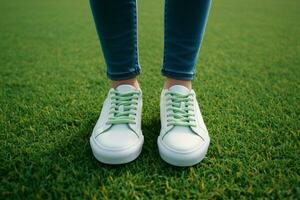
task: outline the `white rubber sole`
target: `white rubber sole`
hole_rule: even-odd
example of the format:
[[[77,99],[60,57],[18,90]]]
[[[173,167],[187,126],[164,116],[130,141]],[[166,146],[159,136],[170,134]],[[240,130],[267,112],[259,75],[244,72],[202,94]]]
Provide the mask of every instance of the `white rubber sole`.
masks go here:
[[[110,150],[102,148],[97,144],[94,138],[95,137],[90,137],[90,144],[94,157],[99,161],[106,164],[113,164],[111,165],[123,164],[128,163],[134,160],[140,155],[142,148],[144,140],[144,136],[140,136],[142,137],[139,141],[139,142],[134,145],[129,147],[129,148],[121,150]]]
[[[204,159],[208,149],[210,141],[206,142],[205,145],[202,146],[190,152],[185,153],[177,152],[171,149],[164,144],[161,138],[161,136],[159,136],[157,140],[160,155],[163,160],[168,163],[175,166],[184,167],[192,166],[199,163],[200,162]]]

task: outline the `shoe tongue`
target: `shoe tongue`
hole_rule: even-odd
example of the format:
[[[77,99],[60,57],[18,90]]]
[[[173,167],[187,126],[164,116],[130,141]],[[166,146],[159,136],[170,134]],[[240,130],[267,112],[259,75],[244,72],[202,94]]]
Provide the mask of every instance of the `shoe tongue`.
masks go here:
[[[190,90],[184,86],[180,85],[175,85],[171,87],[170,86],[169,91],[170,91],[184,95],[189,94],[190,92]]]
[[[124,85],[120,85],[115,89],[118,91],[122,93],[125,92],[123,93],[128,92],[129,92],[137,89],[134,89],[136,88],[131,85],[127,84],[122,84]]]

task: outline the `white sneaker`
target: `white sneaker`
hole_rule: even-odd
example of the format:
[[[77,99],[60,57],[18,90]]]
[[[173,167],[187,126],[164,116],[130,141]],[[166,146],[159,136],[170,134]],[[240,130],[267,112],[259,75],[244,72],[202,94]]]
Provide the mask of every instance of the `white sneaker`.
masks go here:
[[[196,98],[195,92],[181,85],[175,85],[168,89],[170,90],[164,89],[161,94],[160,107],[161,127],[161,131],[158,140],[159,151],[161,158],[170,164],[177,166],[191,166],[197,164],[205,157],[210,141],[207,129],[204,123]]]
[[[95,158],[101,162],[108,164],[121,164],[130,162],[137,158],[141,152],[144,139],[141,129],[142,94],[141,90],[138,90],[130,85],[120,85],[115,89],[111,88],[105,101],[99,118],[95,126],[92,134],[90,138],[90,144]]]

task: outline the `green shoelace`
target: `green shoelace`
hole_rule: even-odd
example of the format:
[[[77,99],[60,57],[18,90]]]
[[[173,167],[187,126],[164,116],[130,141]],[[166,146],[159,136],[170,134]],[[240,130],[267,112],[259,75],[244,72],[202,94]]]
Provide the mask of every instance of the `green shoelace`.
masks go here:
[[[195,119],[193,99],[192,97],[193,95],[192,93],[185,95],[180,94],[172,92],[167,92],[166,94],[167,98],[167,102],[166,107],[167,105],[167,126],[173,125],[178,126],[196,126],[195,123]]]
[[[135,124],[135,119],[138,102],[139,92],[135,91],[130,92],[126,93],[121,93],[116,90],[115,90],[111,92],[112,97],[111,98],[111,103],[110,110],[109,114],[112,116],[108,118],[107,125],[114,124]]]

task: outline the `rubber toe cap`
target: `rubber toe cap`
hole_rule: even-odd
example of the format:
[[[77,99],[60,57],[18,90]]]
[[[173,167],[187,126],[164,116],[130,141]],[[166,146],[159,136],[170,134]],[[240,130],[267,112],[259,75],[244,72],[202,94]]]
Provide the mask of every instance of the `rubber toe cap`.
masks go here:
[[[176,127],[173,129],[163,137],[163,142],[166,146],[174,151],[183,153],[192,151],[201,147],[205,143],[203,139],[198,135],[192,132],[189,128],[183,127]]]
[[[120,124],[122,125],[116,125],[111,128],[107,131],[100,134],[95,138],[97,143],[103,148],[111,150],[120,150],[128,148],[135,144],[139,141],[138,137],[135,132],[128,128],[128,126],[126,125]]]

